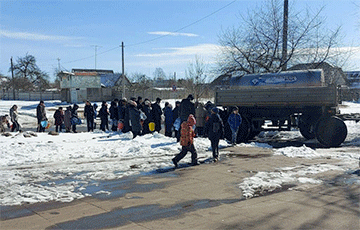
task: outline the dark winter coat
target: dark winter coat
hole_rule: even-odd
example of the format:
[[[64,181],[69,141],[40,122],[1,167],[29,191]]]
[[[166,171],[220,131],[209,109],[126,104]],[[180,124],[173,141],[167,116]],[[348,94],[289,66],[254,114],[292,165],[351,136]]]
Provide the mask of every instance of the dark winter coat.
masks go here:
[[[151,107],[152,107],[152,117],[155,124],[155,131],[160,131],[161,129],[161,119],[162,111],[160,105],[157,103],[153,103]]]
[[[47,120],[46,115],[45,105],[39,104],[37,107],[37,118],[39,125],[41,121]]]
[[[55,121],[55,125],[62,125],[64,121],[64,115],[63,111],[60,111],[59,109],[55,111],[54,115]]]
[[[91,120],[95,118],[95,114],[94,107],[91,105],[85,105],[84,110],[84,116],[87,120]]]
[[[188,118],[190,114],[196,115],[195,114],[195,108],[194,103],[191,102],[190,99],[183,99],[181,102],[179,112],[179,116],[181,120],[182,121],[186,121]]]
[[[212,114],[209,119],[205,126],[205,132],[208,136],[210,140],[219,138],[217,139],[223,138],[224,134],[224,125],[222,120],[219,115],[220,114]]]
[[[132,130],[132,131],[137,133],[141,131],[142,129],[141,123],[140,120],[140,112],[135,106],[131,105],[129,107],[129,117],[131,122]]]
[[[102,106],[99,111],[99,116],[101,120],[106,120],[108,119],[108,115],[109,115],[108,109],[106,105],[102,105]]]
[[[112,102],[109,110],[110,115],[110,119],[119,120],[119,116],[118,107],[115,102]]]
[[[173,121],[173,112],[171,108],[172,107],[166,107],[164,110],[165,121],[165,125],[171,127],[172,127]]]
[[[173,124],[178,117],[179,117],[179,108],[181,107],[177,106],[173,109]]]

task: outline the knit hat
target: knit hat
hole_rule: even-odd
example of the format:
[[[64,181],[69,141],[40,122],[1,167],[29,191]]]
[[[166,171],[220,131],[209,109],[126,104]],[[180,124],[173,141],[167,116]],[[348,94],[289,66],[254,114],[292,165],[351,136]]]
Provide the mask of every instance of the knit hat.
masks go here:
[[[190,114],[188,118],[187,122],[189,126],[192,126],[196,124],[196,120],[194,116],[191,114]]]
[[[129,104],[132,105],[136,107],[137,105],[137,103],[135,101],[131,100],[130,99]]]
[[[213,107],[211,110],[212,112],[217,113],[219,112],[219,109],[217,107]]]

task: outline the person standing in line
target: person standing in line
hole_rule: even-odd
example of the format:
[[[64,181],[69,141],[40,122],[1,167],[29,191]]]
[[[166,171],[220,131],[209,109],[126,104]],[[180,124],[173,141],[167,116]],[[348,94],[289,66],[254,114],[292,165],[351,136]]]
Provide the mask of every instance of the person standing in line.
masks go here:
[[[109,130],[108,123],[108,118],[109,114],[107,105],[106,101],[103,101],[99,112],[99,116],[101,120],[100,129],[105,132],[107,130]]]
[[[137,103],[134,101],[130,100],[129,103],[129,117],[131,122],[133,137],[134,138],[139,135],[141,134],[141,132],[142,128],[140,118],[141,120],[140,113],[141,113],[139,109],[137,109]]]
[[[170,137],[172,137],[173,118],[173,115],[172,106],[169,102],[165,108],[164,107],[165,124],[165,136]]]
[[[77,111],[79,107],[77,104],[74,104],[72,109],[71,110],[71,115],[72,129],[73,133],[77,133],[76,126],[76,125],[80,123],[78,123],[79,120],[78,115],[78,111]]]
[[[204,135],[205,119],[207,112],[205,108],[203,103],[199,102],[195,110],[195,116],[197,121],[196,128],[196,132],[199,137],[203,137]]]
[[[142,110],[143,108],[143,98],[140,96],[138,96],[137,101],[136,100],[138,110]]]
[[[191,165],[198,165],[197,154],[195,147],[193,143],[193,139],[195,135],[193,128],[192,128],[196,123],[195,117],[191,114],[190,114],[186,122],[185,120],[181,125],[181,131],[180,144],[182,148],[181,152],[175,156],[172,160],[173,164],[177,167],[178,167],[178,162],[186,156],[187,152],[191,151],[191,158],[192,160]]]
[[[69,133],[71,130],[71,106],[68,106],[64,114],[64,123],[66,132]]]
[[[219,146],[219,141],[224,135],[224,127],[223,122],[218,113],[219,113],[219,109],[215,107],[214,106],[211,110],[211,115],[207,123],[206,124],[205,130],[211,143],[214,161],[216,162],[218,160],[219,154],[219,149],[218,144]]]
[[[238,107],[234,107],[232,112],[229,116],[227,121],[229,125],[232,132],[232,138],[231,142],[234,146],[236,144],[237,140],[237,136],[239,128],[242,122],[242,119],[240,113],[239,115],[239,111]]]
[[[151,102],[149,100],[145,100],[144,103],[144,107],[143,105],[142,109],[146,116],[146,119],[144,120],[143,127],[143,131],[142,133],[143,135],[151,133],[150,129],[149,128],[149,123],[152,122],[151,111]]]
[[[61,132],[63,127],[62,128],[64,121],[64,114],[63,109],[64,108],[60,107],[55,111],[54,115],[55,123],[55,131],[57,132]]]
[[[41,100],[37,107],[36,111],[37,117],[38,126],[37,129],[38,132],[43,132],[45,131],[45,127],[42,127],[41,122],[41,121],[45,121],[47,120],[45,106],[44,101]]]
[[[95,114],[93,105],[91,105],[91,102],[87,100],[84,109],[84,116],[87,121],[87,128],[88,132],[94,131],[94,124]]]
[[[161,100],[160,98],[156,98],[156,102],[151,105],[152,109],[152,117],[155,124],[155,131],[160,132],[161,128],[161,119],[162,111],[160,105]]]
[[[179,110],[181,102],[180,101],[176,101],[175,104],[175,108],[173,110],[173,126],[177,118],[179,118]],[[177,139],[177,143],[178,142],[180,141],[180,137],[179,130],[177,130],[174,126],[174,134]]]
[[[118,123],[119,119],[119,115],[118,106],[117,102],[115,100],[111,102],[111,105],[109,110],[111,122],[112,123],[111,130],[113,131],[117,131]]]
[[[190,114],[195,115],[195,106],[193,102],[194,98],[192,95],[193,94],[189,94],[187,98],[182,100],[180,104],[179,112],[179,116],[181,120],[181,124],[188,119],[188,117]],[[179,130],[178,135],[181,135],[181,125]],[[178,141],[180,138],[181,137],[177,137]]]
[[[93,129],[94,131],[96,128],[96,119],[98,114],[97,110],[98,106],[95,102],[93,105],[94,118]]]
[[[18,116],[17,107],[18,109],[17,105],[13,105],[10,110],[10,117],[12,124],[11,132],[15,131],[13,130],[20,131],[20,124],[18,122]]]

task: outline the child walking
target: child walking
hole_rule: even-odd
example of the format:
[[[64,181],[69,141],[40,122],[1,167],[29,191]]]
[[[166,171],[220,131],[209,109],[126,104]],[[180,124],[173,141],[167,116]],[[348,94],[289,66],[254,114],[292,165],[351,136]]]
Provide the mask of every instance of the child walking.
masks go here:
[[[190,114],[187,121],[184,121],[181,125],[181,130],[180,143],[182,147],[182,148],[181,152],[172,159],[173,164],[174,163],[175,167],[178,167],[178,162],[183,158],[184,158],[189,151],[191,152],[191,157],[192,161],[191,165],[197,165],[199,164],[197,160],[197,153],[193,143],[193,140],[195,136],[195,131],[194,133],[193,127],[196,123],[195,117],[191,114]]]

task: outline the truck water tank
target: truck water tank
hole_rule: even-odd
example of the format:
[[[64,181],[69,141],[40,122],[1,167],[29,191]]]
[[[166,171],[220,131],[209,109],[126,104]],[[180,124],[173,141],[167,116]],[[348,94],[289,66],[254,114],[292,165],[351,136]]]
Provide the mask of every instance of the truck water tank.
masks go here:
[[[296,87],[321,86],[325,86],[325,81],[323,71],[322,69],[313,69],[309,70],[287,71],[276,73],[252,74],[236,77],[231,77],[228,83],[232,86],[241,86],[248,87],[257,86],[280,87]]]

